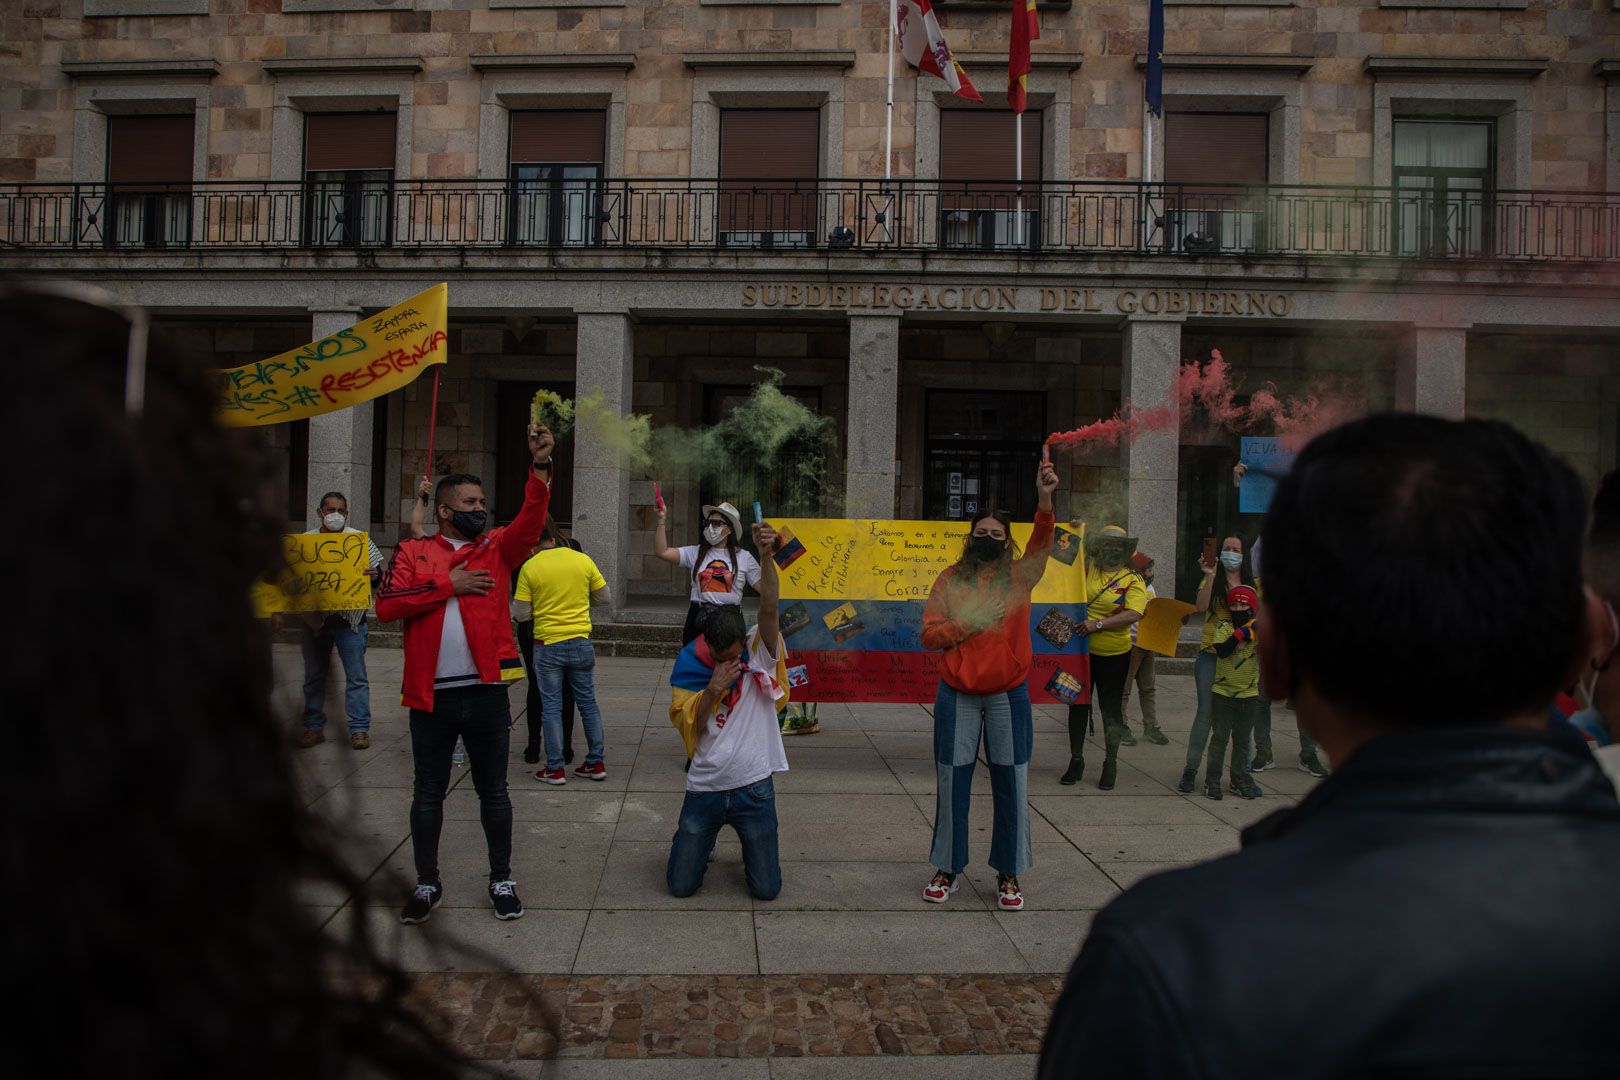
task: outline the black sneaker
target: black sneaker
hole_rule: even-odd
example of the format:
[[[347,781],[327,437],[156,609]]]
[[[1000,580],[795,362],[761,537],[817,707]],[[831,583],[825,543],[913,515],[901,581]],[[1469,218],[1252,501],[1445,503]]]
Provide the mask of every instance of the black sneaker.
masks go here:
[[[540,747],[532,745],[524,747],[523,756],[524,763],[531,764],[538,764],[540,760]]]
[[[1160,727],[1154,725],[1145,727],[1144,736],[1149,742],[1159,746],[1168,745],[1170,740]]]
[[[402,924],[413,925],[424,923],[430,918],[432,911],[442,902],[443,890],[439,884],[418,883],[399,916]]]
[[[1184,769],[1183,773],[1177,787],[1178,791],[1184,794],[1191,794],[1195,791],[1197,767],[1189,767]]]
[[[1218,779],[1211,779],[1205,782],[1204,792],[1204,796],[1209,799],[1216,801],[1222,801],[1223,796],[1220,783]]]
[[[1316,778],[1322,778],[1327,776],[1328,772],[1315,753],[1300,756],[1300,768]]]
[[[1251,800],[1263,797],[1263,790],[1252,779],[1246,778],[1234,785],[1234,792],[1243,798]]]
[[[520,918],[524,915],[524,906],[515,891],[515,882],[509,879],[490,883],[489,893],[496,919],[509,920]]]
[[[1127,726],[1122,732],[1119,745],[1129,747],[1133,747],[1138,745],[1138,741],[1135,735],[1134,735]]]
[[[1274,757],[1270,751],[1264,750],[1255,752],[1249,771],[1252,773],[1264,771],[1274,766]]]

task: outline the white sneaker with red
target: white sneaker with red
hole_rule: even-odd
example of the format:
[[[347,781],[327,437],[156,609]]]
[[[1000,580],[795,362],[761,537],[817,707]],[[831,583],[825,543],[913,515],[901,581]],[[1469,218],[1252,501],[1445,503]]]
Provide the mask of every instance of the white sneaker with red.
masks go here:
[[[606,777],[605,763],[600,762],[593,764],[582,764],[574,770],[574,775],[596,781],[603,781]]]
[[[954,876],[939,870],[922,892],[924,900],[931,903],[942,904],[946,902],[951,894],[958,890],[959,886]]]
[[[1024,900],[1016,876],[998,875],[998,905],[1000,909],[1010,911],[1018,911],[1024,908]]]
[[[556,769],[541,769],[534,773],[535,779],[548,784],[560,786],[566,785],[567,781],[566,771],[562,768]]]

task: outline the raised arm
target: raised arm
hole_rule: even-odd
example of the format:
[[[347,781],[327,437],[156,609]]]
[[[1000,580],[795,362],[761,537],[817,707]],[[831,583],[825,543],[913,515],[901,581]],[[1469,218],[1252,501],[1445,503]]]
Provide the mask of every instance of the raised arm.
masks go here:
[[[1199,590],[1194,609],[1195,613],[1207,612],[1210,606],[1216,574],[1216,568],[1203,561],[1202,555],[1199,564],[1204,575]]]
[[[758,586],[760,601],[758,620],[760,642],[774,658],[780,659],[779,646],[780,633],[779,610],[780,579],[774,557],[778,538],[775,530],[766,524],[757,523],[752,526],[753,537],[759,554],[760,572]]]
[[[659,506],[656,510],[656,525],[654,533],[654,553],[657,558],[673,565],[678,565],[680,561],[679,550],[670,546],[667,541],[666,525],[667,521],[667,509]]]
[[[1039,468],[1037,478],[1038,504],[1029,544],[1016,565],[1016,572],[1020,580],[1032,588],[1044,575],[1052,546],[1054,531],[1054,510],[1053,495],[1058,485],[1057,475],[1051,463],[1043,460]]]
[[[501,533],[497,541],[502,561],[509,567],[520,565],[540,541],[548,515],[553,467],[551,456],[554,443],[552,435],[544,425],[535,424],[528,427],[528,447],[532,458],[523,505],[515,518]]]
[[[433,487],[428,477],[423,477],[418,487],[417,498],[411,509],[408,522],[409,533],[412,539],[421,539],[426,536],[425,527],[425,519],[427,508],[433,492]]]

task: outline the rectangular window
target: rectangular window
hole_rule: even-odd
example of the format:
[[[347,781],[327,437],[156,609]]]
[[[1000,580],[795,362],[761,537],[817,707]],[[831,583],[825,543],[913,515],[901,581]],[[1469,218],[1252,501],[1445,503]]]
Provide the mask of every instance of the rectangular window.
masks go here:
[[[387,245],[392,237],[392,189],[396,156],[397,117],[395,113],[380,112],[359,114],[319,113],[306,115],[304,164],[305,192],[305,235],[310,246],[353,247]]]
[[[1166,186],[1165,241],[1170,250],[1193,254],[1253,252],[1264,247],[1264,185],[1268,182],[1269,118],[1266,114],[1167,112],[1164,125],[1164,179]]]
[[[587,246],[598,242],[605,155],[606,113],[601,110],[529,110],[510,113],[509,146],[511,193],[508,242],[552,246]]]
[[[1490,231],[1487,227],[1493,178],[1494,125],[1491,121],[1399,120],[1394,121],[1392,182],[1396,189],[1396,249],[1399,254],[1438,257],[1489,254]]]
[[[717,217],[720,245],[751,247],[814,247],[818,232],[817,179],[819,175],[820,111],[816,109],[723,109],[720,114],[719,178]]]
[[[1022,121],[1022,185],[1016,184],[1016,117],[1011,111],[946,109],[940,113],[941,244],[946,247],[989,249],[1033,247],[1039,242],[1040,181],[1042,176],[1042,112],[1027,110]]]
[[[109,116],[107,152],[108,216],[104,236],[115,246],[158,247],[187,244],[190,236],[191,214],[191,188],[194,164],[194,115],[173,116]]]

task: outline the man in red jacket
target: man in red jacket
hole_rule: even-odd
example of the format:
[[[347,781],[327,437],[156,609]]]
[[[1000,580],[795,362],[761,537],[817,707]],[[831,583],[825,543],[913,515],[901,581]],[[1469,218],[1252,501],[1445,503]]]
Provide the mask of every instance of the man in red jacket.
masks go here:
[[[527,439],[533,462],[521,510],[509,525],[491,530],[481,479],[464,473],[441,478],[435,490],[438,535],[399,543],[376,600],[379,621],[404,620],[405,660],[402,701],[410,709],[410,731],[415,770],[410,820],[418,882],[400,917],[405,924],[424,923],[443,898],[437,858],[444,806],[458,736],[465,747],[479,800],[490,863],[489,894],[497,919],[521,918],[524,910],[510,873],[512,810],[506,782],[510,721],[506,682],[523,677],[524,669],[512,635],[506,587],[512,568],[521,564],[542,534],[549,507],[553,438],[544,426],[530,426]]]

